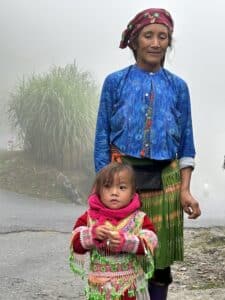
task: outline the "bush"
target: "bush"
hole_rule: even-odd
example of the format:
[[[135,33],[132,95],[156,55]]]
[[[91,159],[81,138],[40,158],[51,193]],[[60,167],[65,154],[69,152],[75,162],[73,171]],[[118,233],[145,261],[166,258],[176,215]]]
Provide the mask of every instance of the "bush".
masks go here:
[[[26,80],[20,81],[15,91],[11,96],[11,100],[9,106],[9,117],[12,125],[19,130],[19,134],[23,141],[25,150],[32,154],[35,159],[42,163],[49,163],[60,169],[93,169],[92,157],[93,149],[93,143],[98,101],[98,88],[94,81],[88,72],[80,72],[75,64],[71,64],[64,67],[53,67],[48,74],[37,75],[33,75]]]

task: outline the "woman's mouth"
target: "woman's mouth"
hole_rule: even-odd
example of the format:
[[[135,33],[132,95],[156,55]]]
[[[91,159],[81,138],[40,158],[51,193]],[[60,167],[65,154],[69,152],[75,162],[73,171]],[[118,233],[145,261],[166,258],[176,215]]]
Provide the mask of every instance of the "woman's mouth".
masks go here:
[[[161,55],[161,52],[148,51],[148,54],[154,55],[158,55],[157,56]]]

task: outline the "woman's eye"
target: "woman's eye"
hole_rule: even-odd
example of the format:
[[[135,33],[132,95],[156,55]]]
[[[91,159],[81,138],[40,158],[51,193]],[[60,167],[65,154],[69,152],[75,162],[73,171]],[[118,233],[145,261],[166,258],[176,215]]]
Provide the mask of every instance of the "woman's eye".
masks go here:
[[[167,35],[166,34],[162,34],[158,37],[162,40],[167,39]]]
[[[147,34],[146,33],[145,38],[149,39],[152,38],[152,34]]]

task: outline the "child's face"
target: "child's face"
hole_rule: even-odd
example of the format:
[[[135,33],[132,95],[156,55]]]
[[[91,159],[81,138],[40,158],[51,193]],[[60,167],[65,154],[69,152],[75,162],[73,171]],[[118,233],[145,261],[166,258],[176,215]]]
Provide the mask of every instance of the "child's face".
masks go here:
[[[134,193],[133,192],[130,175],[129,174],[127,170],[124,170],[114,175],[113,182],[111,186],[104,186],[101,191],[100,194],[101,201],[107,208],[114,209],[119,209],[128,205],[132,198]]]

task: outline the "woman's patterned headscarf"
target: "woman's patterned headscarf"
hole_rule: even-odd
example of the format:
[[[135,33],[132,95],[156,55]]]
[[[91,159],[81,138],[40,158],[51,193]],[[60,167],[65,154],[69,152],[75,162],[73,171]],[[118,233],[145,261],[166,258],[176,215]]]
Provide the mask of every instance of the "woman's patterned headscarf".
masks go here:
[[[139,13],[131,20],[122,34],[122,39],[120,43],[120,48],[126,48],[127,46],[131,47],[130,44],[131,42],[140,30],[147,25],[154,24],[154,23],[161,24],[167,26],[171,34],[173,32],[173,28],[174,24],[173,20],[169,12],[164,9],[156,8],[151,8],[143,11]]]

